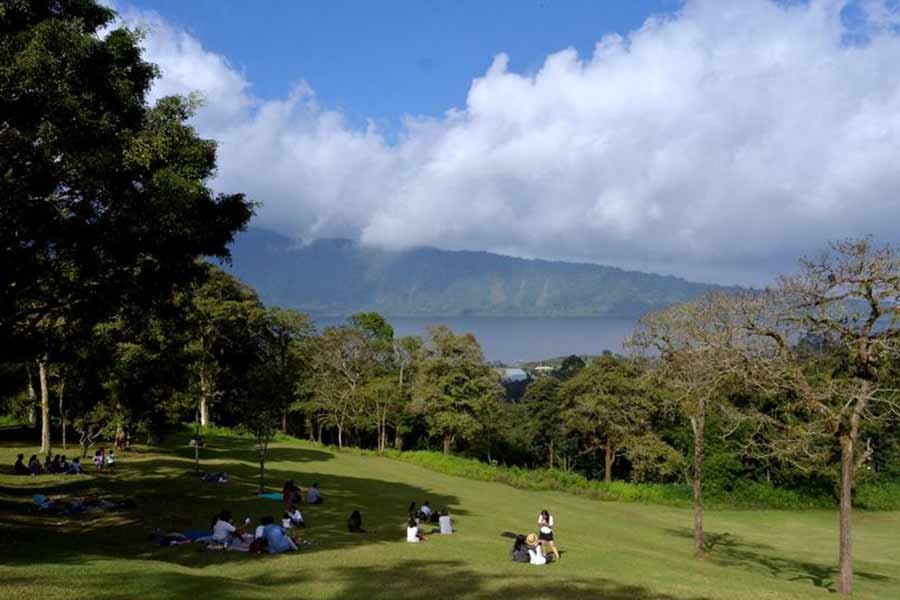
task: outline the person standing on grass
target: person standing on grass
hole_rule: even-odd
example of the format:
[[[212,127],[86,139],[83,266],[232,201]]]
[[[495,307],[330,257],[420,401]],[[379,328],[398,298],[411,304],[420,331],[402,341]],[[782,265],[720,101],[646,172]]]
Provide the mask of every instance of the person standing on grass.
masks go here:
[[[541,511],[538,519],[539,533],[538,537],[540,541],[549,546],[556,560],[559,560],[560,556],[555,544],[554,537],[554,530],[555,524],[554,517],[545,509]]]
[[[106,455],[106,465],[109,471],[113,471],[116,463],[116,457],[112,448]]]
[[[103,467],[105,460],[105,456],[104,449],[100,447],[95,453],[93,460],[95,467],[96,472],[98,473],[102,472]]]

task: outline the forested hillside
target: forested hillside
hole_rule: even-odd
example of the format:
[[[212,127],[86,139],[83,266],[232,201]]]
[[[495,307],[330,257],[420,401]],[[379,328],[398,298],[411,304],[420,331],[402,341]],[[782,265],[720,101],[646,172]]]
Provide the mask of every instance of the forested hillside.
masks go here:
[[[362,247],[349,240],[320,240],[304,247],[272,232],[252,229],[238,237],[233,247],[233,272],[256,289],[266,302],[319,313],[346,314],[361,311],[377,311],[387,315],[469,315],[600,316],[637,317],[649,311],[689,300],[714,287],[673,277],[648,274],[598,265],[522,259],[475,251],[447,251],[431,248],[391,251]]]

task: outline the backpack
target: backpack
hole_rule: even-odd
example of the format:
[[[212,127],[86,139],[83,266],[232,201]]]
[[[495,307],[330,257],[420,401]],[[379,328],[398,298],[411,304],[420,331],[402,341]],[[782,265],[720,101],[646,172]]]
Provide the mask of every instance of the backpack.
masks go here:
[[[257,554],[269,551],[268,550],[268,546],[266,538],[255,538],[251,543],[249,547],[249,553],[253,553]]]
[[[512,551],[512,558],[513,562],[530,563],[530,557],[527,549],[523,547],[519,549]]]

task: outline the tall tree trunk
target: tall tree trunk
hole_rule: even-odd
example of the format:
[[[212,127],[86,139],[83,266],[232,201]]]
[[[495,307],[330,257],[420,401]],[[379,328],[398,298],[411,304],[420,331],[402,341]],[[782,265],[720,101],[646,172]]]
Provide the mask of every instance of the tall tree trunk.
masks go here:
[[[554,465],[554,440],[551,438],[548,450],[548,469],[552,469]]]
[[[43,356],[38,362],[39,372],[39,379],[41,391],[41,415],[42,419],[41,438],[41,454],[51,453],[50,424],[50,405],[48,381],[48,368],[47,357]]]
[[[395,427],[394,444],[394,448],[399,451],[401,451],[403,447],[403,438],[399,424]]]
[[[31,360],[25,363],[28,386],[27,392],[29,401],[27,414],[30,425],[35,426],[36,420],[37,394],[35,390]]]
[[[61,440],[63,449],[66,449],[66,418],[64,408],[64,395],[65,381],[64,379],[60,382],[59,391],[59,411],[61,422]]]
[[[265,493],[265,479],[264,475],[265,455],[265,451],[260,449],[259,454],[259,462],[260,468],[259,475],[260,473],[259,488],[259,493]]]
[[[337,426],[337,435],[339,449],[343,447],[342,441],[343,443],[343,428],[339,423]]]
[[[605,444],[604,455],[605,470],[604,475],[604,482],[608,484],[612,482],[612,469],[615,459],[615,449],[608,437]]]
[[[281,429],[282,433],[287,434],[287,417],[288,413],[287,408],[284,408],[282,414],[282,422]]]
[[[199,406],[200,424],[202,427],[206,427],[210,424],[209,409],[210,383],[203,368],[201,366],[200,373],[200,402]]]
[[[443,455],[449,455],[450,453],[452,441],[452,434],[444,434],[443,441]]]
[[[837,588],[840,594],[851,594],[853,581],[851,516],[852,504],[853,467],[854,459],[854,442],[849,435],[843,435],[841,439],[841,472],[840,489],[839,578]]]
[[[699,405],[698,416],[691,417],[691,423],[694,434],[694,458],[693,473],[694,543],[695,557],[702,556],[704,547],[703,524],[702,520],[703,516],[702,504],[701,487],[703,437],[705,424],[705,404],[702,400]]]

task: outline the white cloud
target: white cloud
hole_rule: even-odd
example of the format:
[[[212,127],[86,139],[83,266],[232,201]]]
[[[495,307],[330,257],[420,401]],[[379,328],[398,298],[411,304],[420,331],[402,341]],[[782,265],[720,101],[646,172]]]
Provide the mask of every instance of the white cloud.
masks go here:
[[[762,0],[689,0],[676,15],[652,18],[633,33],[603,36],[589,58],[568,49],[550,55],[535,73],[510,72],[506,55],[498,55],[486,73],[472,82],[466,104],[434,119],[409,118],[398,141],[390,144],[376,126],[353,128],[339,113],[320,105],[308,85],[299,84],[281,101],[257,101],[250,93],[247,79],[222,57],[203,49],[196,39],[153,16],[146,44],[148,57],[164,70],[155,94],[202,90],[209,102],[198,117],[198,128],[220,141],[218,188],[244,192],[264,203],[257,224],[300,238],[351,236],[372,244],[399,247],[422,244],[498,251],[520,255],[587,260],[729,282],[752,281],[792,266],[798,254],[820,248],[826,239],[869,233],[896,241],[900,210],[900,36],[896,34],[900,16],[893,3],[866,0],[851,7],[860,15],[851,31],[840,16],[847,3],[836,0],[784,5]]]

